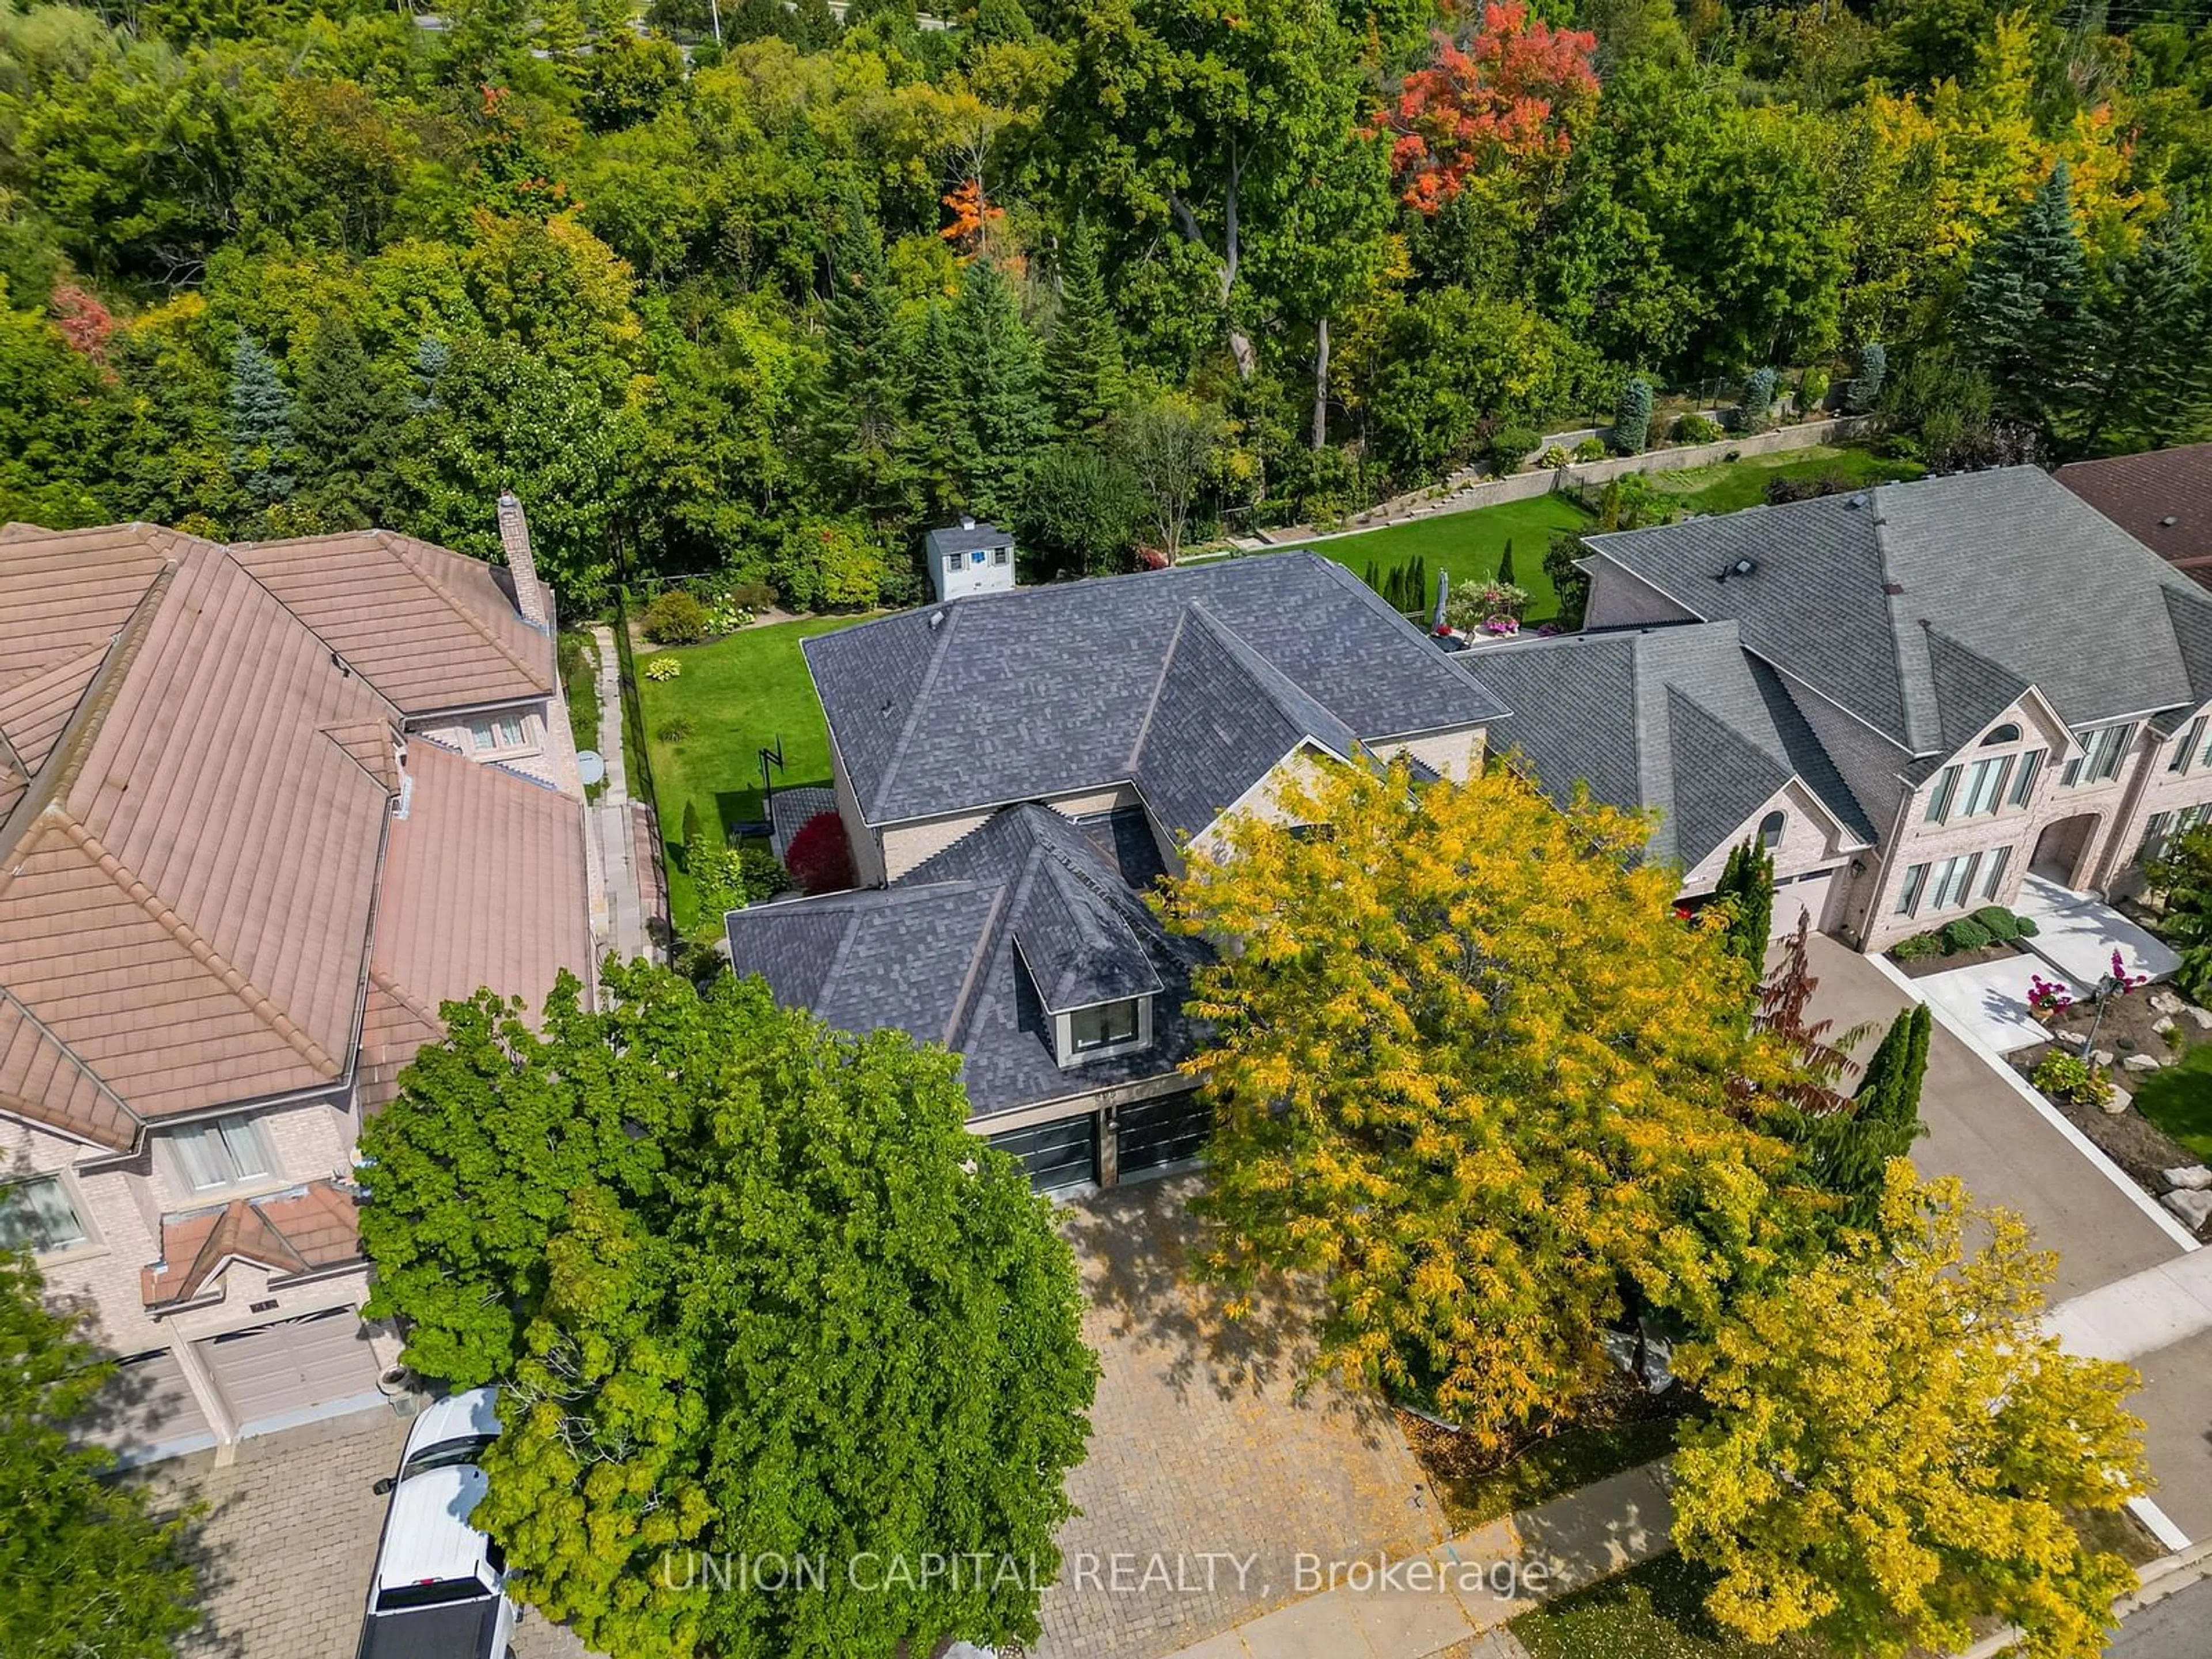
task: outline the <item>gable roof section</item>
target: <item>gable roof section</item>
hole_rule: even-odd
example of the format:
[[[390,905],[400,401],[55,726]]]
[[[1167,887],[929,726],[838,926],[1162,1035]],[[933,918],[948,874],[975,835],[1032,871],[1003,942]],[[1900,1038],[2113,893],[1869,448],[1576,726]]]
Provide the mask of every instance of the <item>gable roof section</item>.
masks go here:
[[[255,1262],[283,1279],[360,1261],[357,1206],[352,1196],[327,1180],[257,1198],[235,1200],[217,1207],[164,1216],[161,1231],[161,1260],[142,1268],[142,1299],[148,1307],[172,1305],[197,1297],[234,1259]]]
[[[388,531],[373,530],[232,546],[230,555],[398,707],[410,715],[549,696],[556,683],[554,641],[520,617],[490,565]]]
[[[1196,1028],[1180,1011],[1200,946],[1169,936],[1137,894],[1122,883],[1082,828],[1042,805],[1007,808],[890,887],[775,902],[731,913],[726,921],[736,971],[761,973],[781,1004],[806,1007],[842,1030],[903,1030],[962,1053],[971,1112],[984,1115],[1171,1072],[1194,1049]],[[1053,1012],[1153,994],[1155,1042],[1146,1050],[1061,1070],[1054,1048]]]
[[[2188,703],[2195,699],[2164,594],[2186,584],[2154,555],[2037,468],[2018,467],[1880,486],[1870,491],[1593,538],[1595,550],[1705,619],[1737,621],[1747,647],[1807,683],[1915,756],[1944,752],[1949,734],[1971,732],[1999,684],[2035,685],[2069,724],[2078,726]],[[1754,562],[1751,574],[1715,580],[1739,557]]]
[[[1647,854],[1690,869],[1739,832],[1750,816],[1796,776],[1853,838],[1870,843],[1872,826],[1774,672],[1744,649],[1735,623],[1711,623],[1601,632],[1484,648],[1482,672],[1516,711],[1492,730],[1497,747],[1519,749],[1550,798],[1565,804],[1579,781],[1600,801],[1627,809],[1651,808],[1661,814]]]
[[[2200,584],[2212,587],[2212,441],[2137,454],[2072,463],[2058,469],[2054,477],[2126,532]]]
[[[968,597],[808,639],[802,646],[865,821],[887,823],[1102,787],[1130,779],[1194,606],[1203,609],[1211,637],[1191,644],[1254,690],[1249,708],[1263,725],[1322,723],[1364,741],[1481,725],[1502,711],[1498,701],[1343,568],[1303,551]],[[1240,714],[1223,698],[1207,703],[1194,689],[1173,714],[1200,720]],[[1160,750],[1154,774],[1164,793],[1181,794]],[[1239,734],[1238,749],[1264,747]]]

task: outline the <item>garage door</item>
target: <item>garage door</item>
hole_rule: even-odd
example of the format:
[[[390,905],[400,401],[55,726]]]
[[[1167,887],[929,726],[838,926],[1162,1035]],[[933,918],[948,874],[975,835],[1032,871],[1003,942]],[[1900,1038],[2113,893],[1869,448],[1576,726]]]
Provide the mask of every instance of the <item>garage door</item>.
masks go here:
[[[103,1394],[96,1414],[79,1425],[82,1438],[112,1449],[125,1466],[150,1462],[212,1447],[217,1439],[184,1376],[180,1363],[173,1351],[165,1349],[124,1359]]]
[[[375,1405],[383,1399],[375,1386],[379,1369],[364,1328],[352,1309],[339,1309],[202,1340],[197,1346],[241,1436],[268,1431],[319,1416]]]
[[[1812,932],[1821,932],[1825,921],[1836,870],[1832,867],[1776,884],[1773,897],[1771,938],[1784,938],[1795,933],[1802,913],[1810,913]]]
[[[1096,1115],[1087,1112],[1077,1117],[989,1137],[988,1145],[1018,1158],[1028,1168],[1034,1189],[1051,1193],[1096,1181]]]
[[[1212,1127],[1212,1108],[1198,1092],[1190,1091],[1121,1109],[1118,1115],[1118,1172],[1123,1180],[1142,1172],[1197,1158]]]

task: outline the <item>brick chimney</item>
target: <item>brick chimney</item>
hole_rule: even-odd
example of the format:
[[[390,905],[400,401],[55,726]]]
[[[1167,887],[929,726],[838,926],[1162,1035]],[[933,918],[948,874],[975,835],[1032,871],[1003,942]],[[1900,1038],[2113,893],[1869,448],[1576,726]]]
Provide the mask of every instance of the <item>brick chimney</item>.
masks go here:
[[[505,560],[514,579],[518,608],[523,618],[542,631],[550,631],[550,623],[546,591],[539,581],[525,514],[519,499],[510,491],[502,491],[496,504],[500,538]]]

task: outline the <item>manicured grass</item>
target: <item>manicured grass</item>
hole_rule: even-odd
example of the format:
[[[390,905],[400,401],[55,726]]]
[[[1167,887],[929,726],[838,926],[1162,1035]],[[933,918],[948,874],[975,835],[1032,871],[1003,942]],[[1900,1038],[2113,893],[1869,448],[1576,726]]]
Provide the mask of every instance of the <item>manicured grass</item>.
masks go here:
[[[747,629],[707,645],[676,649],[641,646],[637,650],[638,683],[661,832],[668,850],[671,909],[678,931],[688,931],[696,920],[693,890],[681,863],[682,828],[686,805],[695,807],[703,834],[728,836],[736,825],[763,817],[758,750],[781,739],[785,762],[776,787],[831,782],[827,726],[799,647],[803,638],[852,625],[861,617],[836,617]],[[682,672],[672,680],[653,682],[643,672],[647,663],[662,654],[677,658]],[[672,723],[688,722],[688,733]]]
[[[1686,511],[1698,514],[1728,513],[1763,503],[1769,483],[1778,477],[1804,482],[1838,473],[1855,484],[1871,484],[1919,477],[1923,469],[1915,463],[1883,459],[1866,448],[1821,446],[1649,476],[1653,489],[1676,498]]]
[[[1531,593],[1528,620],[1539,623],[1556,614],[1556,599],[1542,568],[1544,554],[1555,532],[1587,528],[1589,517],[1570,495],[1548,495],[1531,500],[1431,518],[1312,544],[1312,550],[1363,575],[1370,562],[1384,572],[1401,561],[1425,558],[1431,584],[1438,569],[1449,571],[1454,586],[1487,580],[1497,574],[1507,542],[1513,544],[1515,581]]]
[[[1705,1610],[1704,1599],[1713,1580],[1711,1574],[1669,1552],[1590,1587],[1543,1605],[1512,1621],[1510,1629],[1534,1659],[1838,1659],[1828,1645],[1802,1637],[1771,1645],[1757,1645],[1719,1630]]]
[[[2135,1109],[2165,1133],[2208,1160],[2212,1160],[2212,1037],[2196,1041],[2177,1062],[2139,1078],[2123,1074],[2134,1092]]]

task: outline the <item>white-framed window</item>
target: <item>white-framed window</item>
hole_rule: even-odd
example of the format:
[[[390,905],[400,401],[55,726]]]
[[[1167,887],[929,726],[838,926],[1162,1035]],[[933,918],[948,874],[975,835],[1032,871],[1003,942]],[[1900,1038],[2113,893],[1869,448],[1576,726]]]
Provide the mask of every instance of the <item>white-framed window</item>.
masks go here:
[[[1010,549],[1001,547],[994,550],[992,562],[994,566],[1002,567],[1007,564],[1010,559]]]
[[[2027,802],[2047,753],[2046,750],[2038,749],[2027,752],[2022,757],[2008,799],[2008,805],[2016,808],[2022,806]]]
[[[70,1249],[88,1243],[91,1236],[78,1213],[67,1182],[58,1173],[25,1177],[0,1185],[0,1248],[40,1255]]]
[[[1962,907],[1967,902],[1982,855],[1978,852],[1955,855],[1936,865],[1929,882],[1929,908],[1937,912]]]
[[[2022,736],[2022,728],[2017,724],[2009,722],[1993,728],[1981,741],[1979,746],[1986,748],[2019,742]]]
[[[2066,763],[2062,781],[2068,786],[2098,783],[2111,780],[2118,775],[2136,726],[2131,722],[2097,728],[2081,735],[2084,754]]]
[[[1134,1042],[1139,1035],[1139,1000],[1132,999],[1078,1009],[1070,1015],[1070,1041],[1073,1052],[1080,1054]]]
[[[1909,915],[1915,914],[1929,876],[1929,866],[1924,862],[1909,866],[1900,888],[1897,914]]]
[[[1993,757],[1975,762],[1966,771],[1965,787],[1960,807],[1960,816],[1969,818],[1996,812],[2014,763],[2010,757]]]
[[[232,1115],[202,1123],[182,1125],[169,1132],[168,1140],[179,1178],[193,1193],[212,1191],[265,1178],[273,1168],[258,1127],[246,1115]]]
[[[1759,823],[1758,835],[1760,847],[1770,851],[1779,846],[1786,831],[1787,817],[1784,811],[1778,809],[1767,812]]]
[[[1925,815],[1925,822],[1940,823],[1947,821],[1960,783],[1962,769],[1954,765],[1942,769],[1929,798]]]
[[[519,750],[527,746],[528,729],[525,718],[519,714],[502,714],[473,720],[470,726],[472,751],[477,754],[490,754]]]
[[[2169,772],[2186,774],[2196,762],[2201,748],[2212,748],[2202,744],[2208,722],[2204,716],[2200,715],[2194,720],[2183,733],[2168,768]]]
[[[962,570],[963,563],[963,556],[957,553],[945,555],[945,568],[948,574],[957,574]]]
[[[2176,838],[2212,818],[2212,805],[2201,805],[2153,814],[2146,822],[2143,839],[2138,854],[2138,862],[2147,863],[2164,856]]]
[[[1996,902],[2008,867],[2011,848],[2000,848],[1990,855],[1988,868],[1982,890],[1984,902]]]

